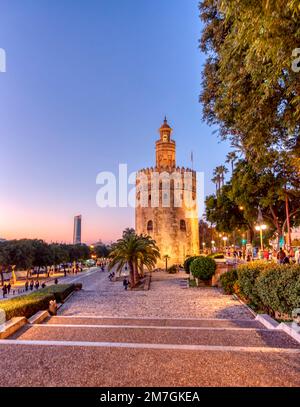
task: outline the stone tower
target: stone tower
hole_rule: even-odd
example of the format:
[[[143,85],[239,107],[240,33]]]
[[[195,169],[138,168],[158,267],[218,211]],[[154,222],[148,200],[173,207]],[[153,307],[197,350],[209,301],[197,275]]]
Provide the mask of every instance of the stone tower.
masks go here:
[[[156,142],[156,166],[140,170],[137,174],[136,185],[136,233],[149,235],[155,239],[161,254],[161,258],[158,262],[157,267],[165,267],[165,257],[168,256],[168,265],[178,264],[182,265],[186,257],[199,254],[198,215],[196,191],[196,172],[190,169],[176,166],[176,142],[171,138],[172,130],[166,118],[159,130],[160,138]]]

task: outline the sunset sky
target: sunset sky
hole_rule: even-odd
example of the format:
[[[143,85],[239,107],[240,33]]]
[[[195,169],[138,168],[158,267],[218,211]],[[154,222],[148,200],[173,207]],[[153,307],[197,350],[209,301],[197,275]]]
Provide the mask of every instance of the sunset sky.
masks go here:
[[[229,147],[225,144],[220,144],[210,128],[201,122],[201,106],[198,102],[201,83],[201,71],[204,59],[198,48],[201,29],[197,0],[62,0],[0,0],[0,48],[5,49],[7,56],[7,73],[0,73],[0,136],[1,140],[0,157],[1,170],[0,175],[0,238],[40,238],[50,241],[72,241],[73,215],[82,214],[83,241],[90,243],[101,239],[108,242],[117,238],[125,227],[134,226],[134,210],[130,208],[99,209],[96,204],[96,176],[101,171],[111,171],[117,174],[119,163],[127,163],[129,171],[154,165],[154,144],[158,136],[157,130],[166,114],[174,131],[173,136],[177,144],[177,161],[179,165],[190,166],[190,156],[193,149],[195,169],[205,172],[205,193],[215,190],[210,180],[215,166],[223,163]]]

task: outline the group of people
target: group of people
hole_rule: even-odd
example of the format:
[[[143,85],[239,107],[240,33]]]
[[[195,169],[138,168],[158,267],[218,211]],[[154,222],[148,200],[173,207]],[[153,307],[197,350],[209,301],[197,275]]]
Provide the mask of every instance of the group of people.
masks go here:
[[[31,279],[30,284],[28,280],[26,280],[25,285],[25,291],[27,292],[29,288],[32,292],[34,288],[37,290],[39,289],[40,285],[39,281],[38,280],[34,283],[33,279],[32,281]],[[45,282],[44,281],[41,285],[41,288],[45,288],[46,286]]]
[[[4,284],[2,288],[3,296],[3,298],[6,298],[7,293],[9,295],[11,290],[11,286],[12,287],[10,283],[10,281],[8,284]]]

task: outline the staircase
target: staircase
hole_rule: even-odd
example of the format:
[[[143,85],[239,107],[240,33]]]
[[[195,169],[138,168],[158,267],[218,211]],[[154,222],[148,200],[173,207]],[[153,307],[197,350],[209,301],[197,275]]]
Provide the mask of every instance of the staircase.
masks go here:
[[[1,342],[0,353],[5,348],[14,355],[14,363],[9,368],[19,371],[17,375],[10,375],[8,385],[31,385],[31,381],[42,381],[42,385],[101,386],[199,386],[300,385],[299,367],[300,345],[283,332],[267,329],[256,320],[125,318],[108,318],[93,316],[55,316],[47,319],[44,323],[33,325],[27,324],[11,337]],[[20,355],[16,352],[19,347]]]

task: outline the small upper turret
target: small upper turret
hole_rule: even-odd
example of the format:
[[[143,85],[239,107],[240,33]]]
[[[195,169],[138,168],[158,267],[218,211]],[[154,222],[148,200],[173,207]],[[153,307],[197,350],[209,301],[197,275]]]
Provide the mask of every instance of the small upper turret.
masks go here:
[[[156,167],[160,170],[174,169],[176,166],[176,148],[175,141],[171,139],[171,135],[173,130],[169,125],[166,116],[162,125],[159,129],[160,139],[156,143]]]

